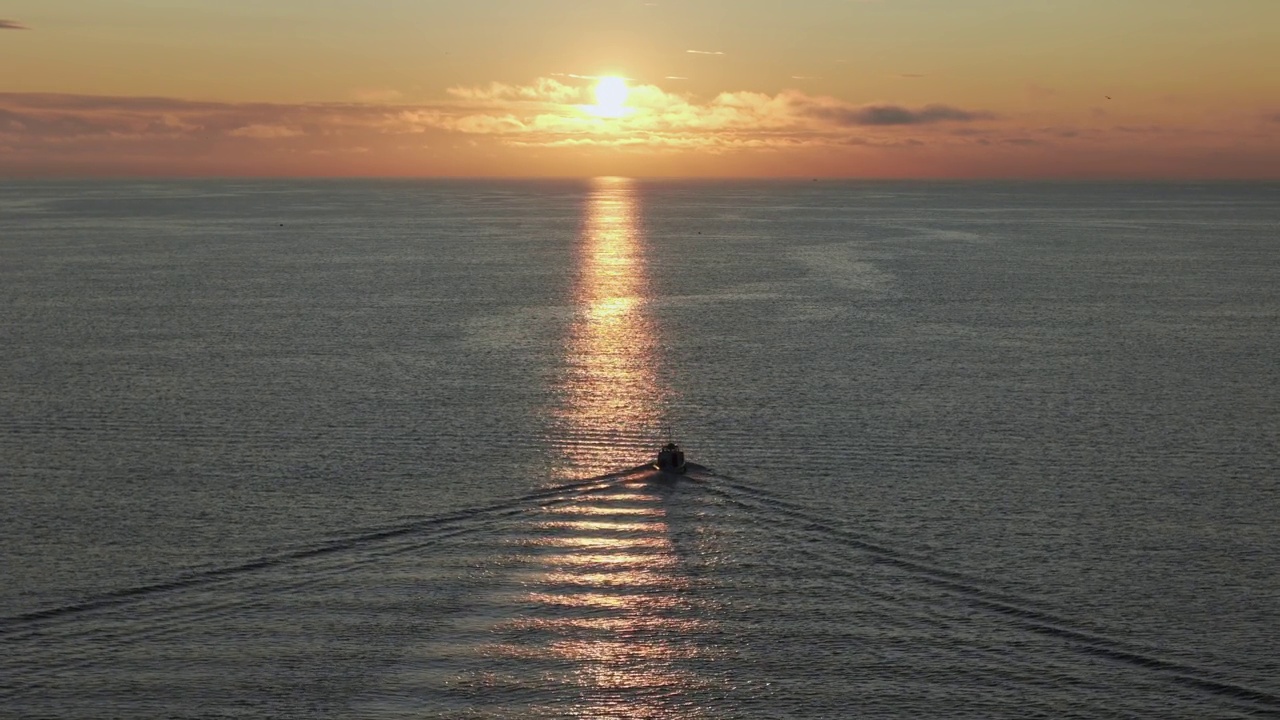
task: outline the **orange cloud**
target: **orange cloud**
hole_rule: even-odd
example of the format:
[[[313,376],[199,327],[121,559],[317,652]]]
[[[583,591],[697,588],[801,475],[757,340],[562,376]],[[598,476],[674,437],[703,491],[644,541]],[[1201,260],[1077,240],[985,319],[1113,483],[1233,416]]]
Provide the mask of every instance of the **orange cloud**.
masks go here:
[[[569,85],[551,78],[539,78],[532,85],[522,86],[493,82],[483,87],[455,87],[448,90],[450,95],[463,100],[488,102],[501,101],[534,101],[548,103],[566,104],[586,102],[589,100],[589,88]],[[566,77],[579,78],[583,76],[570,75]]]
[[[1136,117],[1120,122],[1081,111],[1074,116],[1035,119],[946,104],[857,103],[791,89],[777,93],[725,92],[706,99],[649,84],[634,84],[628,96],[629,112],[620,117],[601,117],[589,111],[592,95],[588,78],[541,78],[525,85],[500,83],[449,89],[444,100],[432,103],[216,103],[166,98],[0,93],[0,173],[15,175],[129,171],[159,174],[557,174],[599,171],[697,173],[820,174],[939,176],[1171,176],[1275,177],[1280,158],[1271,112],[1232,123],[1162,124]]]
[[[668,92],[655,85],[643,84],[630,88],[628,113],[618,118],[601,118],[584,111],[590,88],[544,78],[524,87],[497,83],[475,88],[452,88],[449,93],[461,103],[449,112],[420,118],[438,128],[459,132],[502,136],[510,145],[560,147],[571,146],[751,148],[829,144],[846,145],[876,128],[971,123],[995,118],[991,113],[936,104],[914,107],[882,103],[861,105],[793,90],[771,95],[757,92],[726,92],[702,102],[684,94]]]
[[[281,125],[253,124],[227,131],[227,135],[231,137],[248,138],[267,140],[294,137],[304,134],[301,130]]]

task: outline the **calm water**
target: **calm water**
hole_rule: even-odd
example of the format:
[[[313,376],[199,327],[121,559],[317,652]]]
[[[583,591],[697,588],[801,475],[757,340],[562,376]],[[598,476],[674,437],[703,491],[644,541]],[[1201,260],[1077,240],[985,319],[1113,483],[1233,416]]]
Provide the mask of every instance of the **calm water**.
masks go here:
[[[578,182],[49,183],[0,185],[0,715],[7,717],[597,718],[1280,717],[1280,185],[684,183],[608,179]],[[646,460],[670,425],[702,468],[675,483],[624,471]]]

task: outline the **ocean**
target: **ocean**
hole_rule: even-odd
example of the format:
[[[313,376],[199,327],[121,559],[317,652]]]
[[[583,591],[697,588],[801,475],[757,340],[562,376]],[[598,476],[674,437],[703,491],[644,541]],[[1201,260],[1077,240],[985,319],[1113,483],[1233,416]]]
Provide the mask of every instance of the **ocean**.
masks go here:
[[[1221,718],[1280,717],[1280,184],[1264,184],[599,180],[0,182],[0,715],[9,718]],[[678,479],[638,470],[672,436],[697,466]]]

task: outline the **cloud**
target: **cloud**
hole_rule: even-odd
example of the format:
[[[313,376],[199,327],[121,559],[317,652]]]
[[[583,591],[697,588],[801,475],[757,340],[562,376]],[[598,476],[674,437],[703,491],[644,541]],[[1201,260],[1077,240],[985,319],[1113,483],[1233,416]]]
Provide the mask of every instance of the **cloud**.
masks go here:
[[[1221,157],[1222,148],[1249,147],[1257,157],[1275,158],[1273,123],[1280,123],[1280,114],[1270,109],[1252,113],[1241,127],[1163,127],[1141,124],[1054,125],[952,104],[863,103],[792,89],[776,93],[740,91],[704,96],[682,90],[686,83],[632,84],[625,115],[604,118],[593,113],[592,79],[565,77],[454,87],[439,102],[411,103],[372,100],[353,103],[223,103],[156,97],[122,97],[0,92],[0,166],[4,173],[105,172],[126,162],[149,173],[181,162],[208,172],[244,172],[278,163],[328,158],[339,173],[362,162],[370,173],[395,166],[402,174],[456,172],[536,172],[529,158],[616,157],[672,156],[695,151],[744,158],[782,153],[805,153],[823,163],[844,153],[894,152],[892,167],[916,173],[906,158],[969,152],[966,161],[990,163],[993,152],[1003,158],[1057,157],[1074,163],[1077,152],[1092,150],[1098,158],[1164,156],[1194,148],[1205,157]],[[432,157],[451,156],[455,165],[423,162],[422,147],[429,146]]]
[[[936,104],[914,107],[884,104],[860,105],[794,90],[773,94],[743,91],[725,92],[705,100],[650,84],[632,85],[626,115],[604,119],[589,111],[594,101],[590,79],[565,78],[539,78],[527,84],[494,83],[449,88],[444,102],[411,104],[384,102],[291,104],[206,102],[154,97],[115,97],[27,93],[0,93],[0,144],[39,150],[103,147],[122,142],[150,142],[152,147],[193,147],[209,153],[236,144],[298,153],[344,145],[378,148],[398,137],[465,136],[493,144],[517,147],[595,147],[675,149],[700,148],[717,151],[832,146],[905,144],[898,127],[971,122],[992,117],[989,113]]]
[[[312,104],[222,103],[151,97],[119,97],[29,93],[0,93],[0,142],[13,138],[30,143],[67,145],[100,142],[114,138],[148,138],[159,141],[187,139],[214,140],[220,138],[278,140],[306,135],[333,135],[348,132],[375,131],[396,123],[394,106],[361,104]]]
[[[916,125],[946,122],[967,122],[994,119],[991,113],[980,111],[972,111],[940,104],[931,104],[915,109],[897,105],[879,104],[856,106],[838,102],[815,101],[806,98],[799,102],[804,113],[812,117],[828,120],[840,126],[879,126]]]
[[[724,55],[725,53],[721,51],[710,51],[702,50],[690,49],[685,52],[689,54],[706,55]]]
[[[448,94],[461,100],[486,102],[507,101],[530,101],[561,104],[586,102],[591,101],[589,87],[566,84],[552,78],[539,78],[531,85],[523,86],[494,82],[482,87],[453,87],[448,90]],[[577,79],[587,79],[570,75],[569,77]]]
[[[252,124],[229,131],[227,135],[232,137],[268,140],[295,137],[305,134],[298,129],[280,125]]]
[[[881,103],[862,105],[794,90],[773,94],[744,91],[723,93],[704,100],[644,83],[631,87],[628,113],[616,118],[600,118],[590,114],[590,88],[545,78],[524,86],[493,83],[477,87],[454,87],[448,92],[460,104],[449,111],[422,118],[428,127],[466,134],[495,136],[504,144],[522,147],[625,147],[735,149],[867,145],[904,146],[923,141],[870,135],[899,132],[897,127],[963,123],[994,119],[992,113],[937,104],[912,107]]]
[[[449,88],[447,101],[427,104],[390,104],[385,102],[293,104],[203,102],[169,98],[0,93],[0,142],[63,144],[128,137],[175,141],[186,139],[275,142],[314,138],[422,135],[435,132],[488,137],[511,144],[562,146],[569,140],[590,139],[597,144],[675,146],[704,144],[743,147],[794,144],[843,144],[870,131],[892,132],[894,127],[971,122],[993,117],[989,113],[936,104],[914,107],[884,104],[861,105],[793,90],[780,93],[726,92],[704,101],[644,83],[632,86],[626,116],[602,119],[589,112],[594,100],[589,82],[570,83],[544,77],[525,85],[491,83],[482,86]]]
[[[17,21],[2,19],[0,19],[0,30],[27,30],[28,28]]]

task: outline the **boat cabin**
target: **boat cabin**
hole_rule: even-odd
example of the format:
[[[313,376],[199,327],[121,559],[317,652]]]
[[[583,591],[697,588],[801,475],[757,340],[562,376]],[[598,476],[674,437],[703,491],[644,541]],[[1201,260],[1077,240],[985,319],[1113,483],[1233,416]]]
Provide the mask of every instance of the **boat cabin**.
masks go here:
[[[685,471],[686,465],[683,451],[675,442],[668,442],[659,452],[657,456],[657,468],[663,471],[681,473]]]

